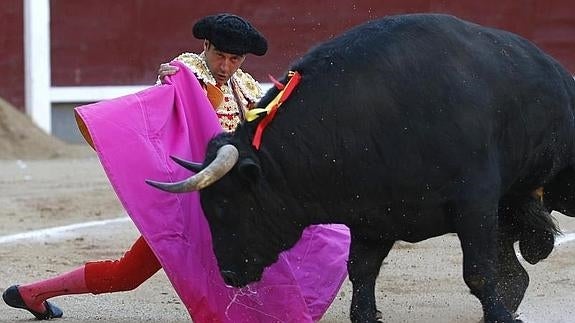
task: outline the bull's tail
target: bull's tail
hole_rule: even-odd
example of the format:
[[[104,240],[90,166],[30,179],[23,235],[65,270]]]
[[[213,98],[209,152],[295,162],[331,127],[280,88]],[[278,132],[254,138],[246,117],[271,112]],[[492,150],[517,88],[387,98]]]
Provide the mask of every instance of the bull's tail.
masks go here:
[[[550,213],[545,206],[543,202],[534,198],[529,198],[526,202],[521,205],[519,212],[521,212],[516,216],[521,219],[522,224],[524,228],[531,228],[537,231],[547,231],[552,233],[555,235],[559,235],[561,232],[554,217]]]
[[[548,257],[554,247],[555,237],[561,233],[555,220],[543,203],[543,200],[533,196],[529,196],[516,199],[511,202],[507,201],[500,211],[505,212],[502,214],[502,228],[505,233],[513,236],[515,240],[519,240],[519,246],[520,252],[524,259],[531,264],[535,264],[540,261]]]
[[[531,264],[535,264],[544,259],[552,252],[556,236],[560,234],[560,230],[555,219],[547,209],[541,200],[533,197],[529,197],[521,204],[515,216],[519,223],[520,230],[519,247],[521,254],[525,260]]]

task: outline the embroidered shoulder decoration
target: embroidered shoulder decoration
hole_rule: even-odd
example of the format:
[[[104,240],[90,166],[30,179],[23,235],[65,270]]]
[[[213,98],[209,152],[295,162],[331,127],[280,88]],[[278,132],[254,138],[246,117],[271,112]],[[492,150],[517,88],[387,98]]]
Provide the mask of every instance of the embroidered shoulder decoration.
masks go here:
[[[232,77],[237,83],[242,93],[249,101],[254,103],[259,101],[263,95],[262,89],[259,83],[249,74],[245,72],[240,69],[239,68]]]
[[[203,54],[188,53],[184,53],[173,59],[181,62],[189,68],[196,76],[200,80],[205,83],[216,85],[216,82],[209,69],[205,61]]]

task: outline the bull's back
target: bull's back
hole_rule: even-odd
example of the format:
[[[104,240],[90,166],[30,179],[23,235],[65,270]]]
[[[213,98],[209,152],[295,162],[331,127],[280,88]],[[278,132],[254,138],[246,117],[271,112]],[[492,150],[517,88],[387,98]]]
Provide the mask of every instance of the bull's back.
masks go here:
[[[572,135],[573,81],[558,63],[524,39],[511,33],[483,27],[445,15],[408,15],[383,19],[360,26],[312,50],[293,68],[303,73],[303,80],[277,120],[290,127],[278,126],[276,134],[294,145],[284,145],[280,154],[285,153],[290,161],[302,153],[301,140],[305,138],[304,157],[294,167],[302,166],[319,170],[313,176],[322,177],[330,185],[344,184],[352,190],[381,191],[381,185],[389,184],[388,190],[422,188],[446,188],[452,183],[474,174],[468,174],[496,158],[503,170],[503,181],[510,182],[541,162],[530,157],[542,154],[544,149],[556,149],[558,140],[565,140],[567,132]],[[550,131],[559,134],[554,137],[547,136]],[[552,156],[556,151],[546,152]]]

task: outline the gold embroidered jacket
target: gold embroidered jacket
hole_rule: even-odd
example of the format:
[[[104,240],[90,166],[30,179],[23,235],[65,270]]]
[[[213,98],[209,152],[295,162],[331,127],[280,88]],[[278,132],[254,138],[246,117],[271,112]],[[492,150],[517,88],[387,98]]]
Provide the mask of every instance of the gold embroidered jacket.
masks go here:
[[[205,59],[204,53],[199,54],[191,53],[183,53],[174,59],[186,65],[197,77],[205,91],[208,98],[212,104],[222,126],[225,131],[233,131],[244,118],[245,112],[253,107],[256,102],[263,96],[263,92],[258,82],[249,74],[239,69],[232,75],[229,83],[218,88],[215,80],[208,68]]]

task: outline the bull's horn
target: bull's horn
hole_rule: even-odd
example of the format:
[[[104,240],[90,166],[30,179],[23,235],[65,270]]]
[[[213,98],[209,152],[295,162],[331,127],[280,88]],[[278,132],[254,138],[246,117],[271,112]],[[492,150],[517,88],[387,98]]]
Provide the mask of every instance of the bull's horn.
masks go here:
[[[215,159],[205,168],[195,175],[176,183],[168,183],[158,182],[150,180],[146,180],[146,183],[157,188],[168,192],[179,193],[198,191],[212,184],[218,180],[231,170],[238,160],[239,153],[236,147],[230,144],[228,144],[219,148]]]
[[[185,160],[174,156],[170,156],[171,159],[181,166],[196,173],[200,172],[202,169],[202,165],[201,163],[197,163],[191,162]]]

